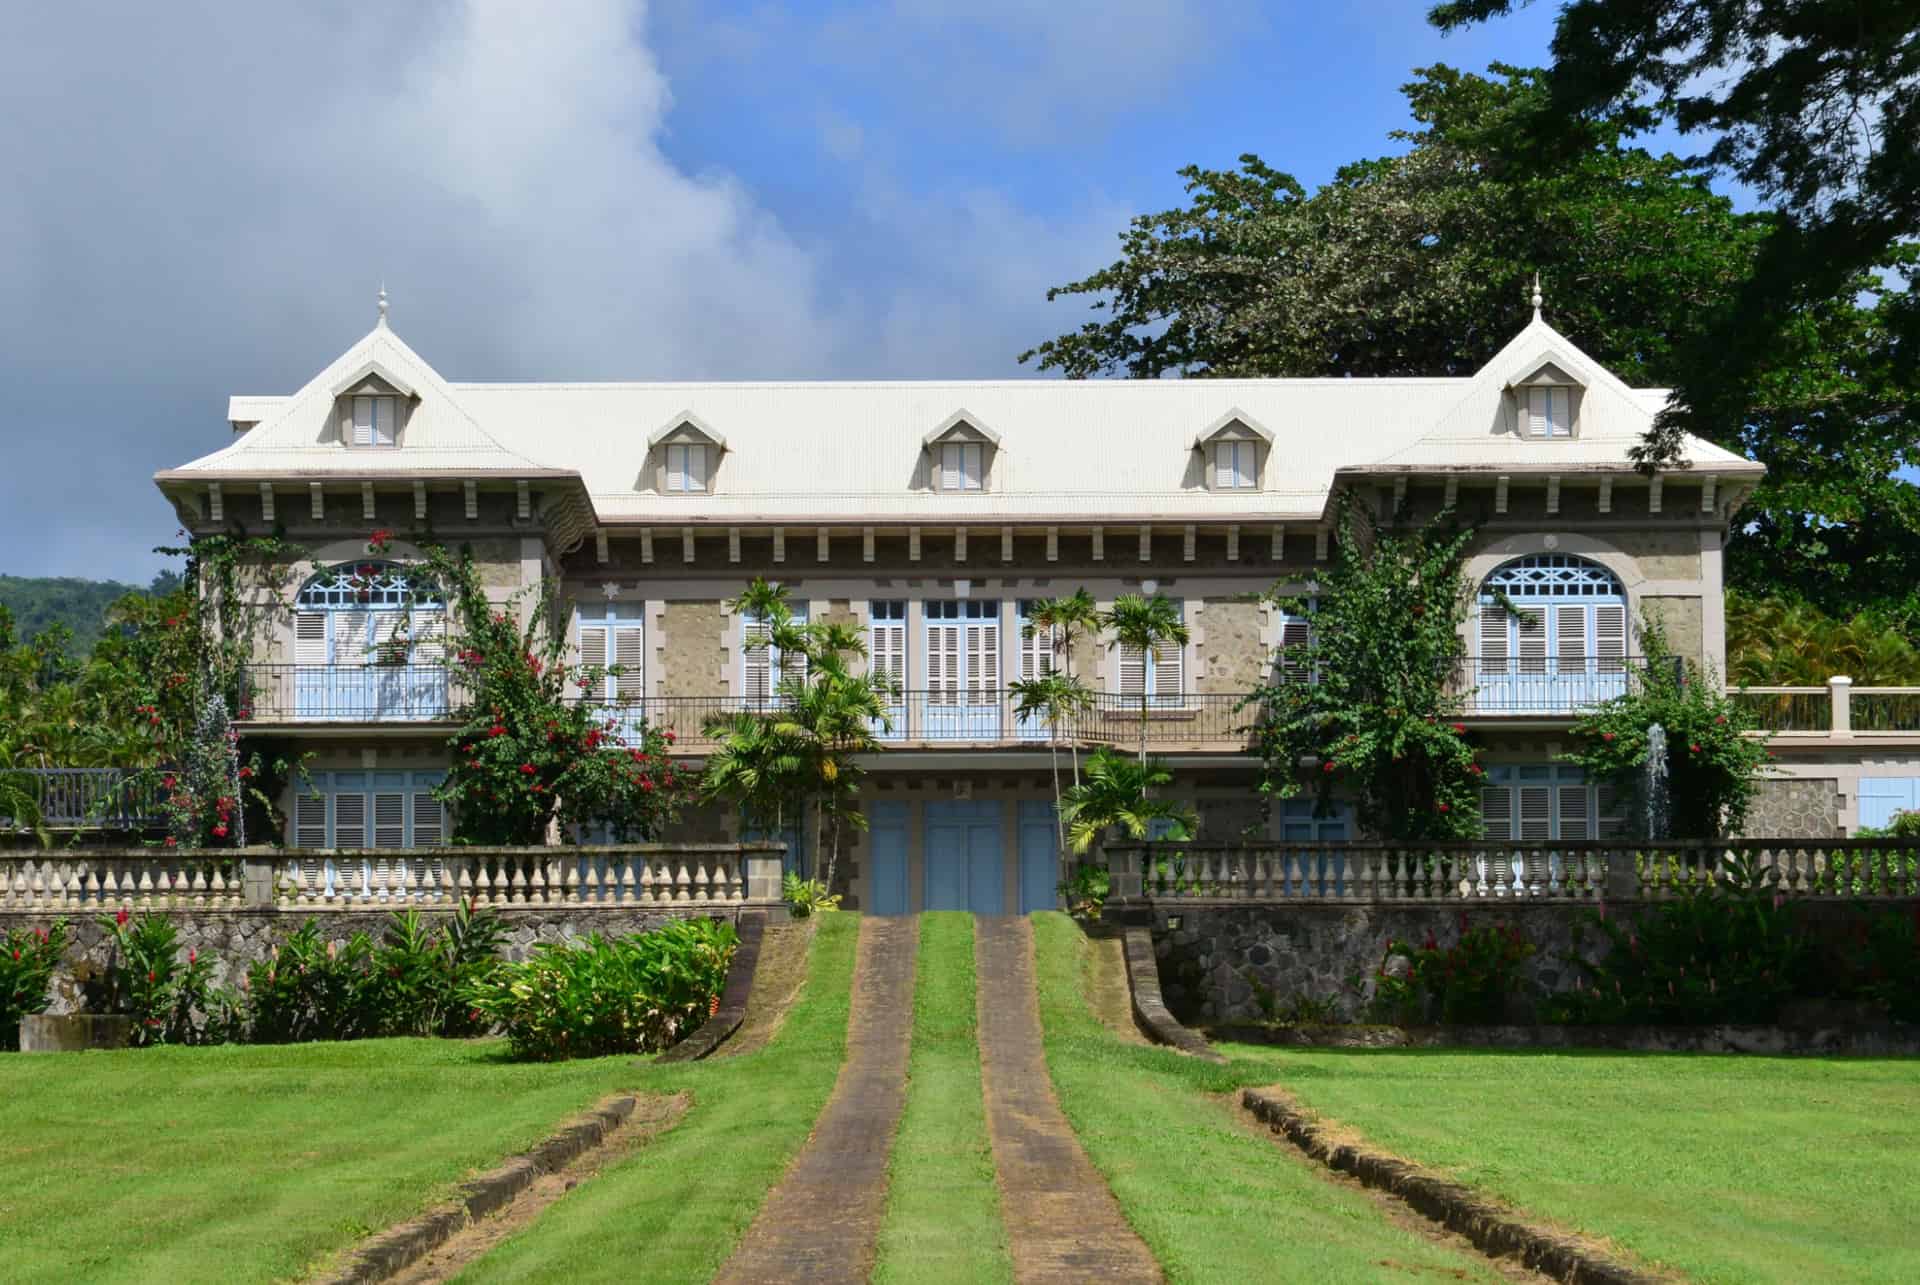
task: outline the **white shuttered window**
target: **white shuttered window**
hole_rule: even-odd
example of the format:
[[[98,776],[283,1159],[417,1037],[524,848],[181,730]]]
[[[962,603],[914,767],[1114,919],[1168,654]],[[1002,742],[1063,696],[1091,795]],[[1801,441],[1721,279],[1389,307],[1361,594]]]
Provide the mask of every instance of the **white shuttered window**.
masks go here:
[[[349,399],[348,416],[348,439],[355,447],[392,447],[397,442],[397,399],[391,396],[355,396]]]
[[[1151,705],[1179,706],[1184,688],[1185,646],[1175,642],[1163,642],[1149,651],[1127,646],[1116,646],[1120,693],[1137,699],[1144,691]],[[1183,603],[1175,602],[1184,616]]]
[[[983,489],[983,445],[977,442],[948,442],[942,444],[940,454],[940,489],[944,491],[968,491]]]
[[[701,444],[669,444],[666,454],[668,491],[685,493],[704,492],[709,489],[709,448]]]
[[[1481,795],[1483,834],[1487,839],[1529,842],[1620,838],[1626,833],[1627,820],[1622,802],[1611,785],[1589,783],[1580,768],[1562,764],[1490,766]]]
[[[1571,434],[1570,409],[1570,388],[1555,387],[1532,387],[1527,390],[1527,407],[1526,426],[1527,436],[1538,439],[1568,438]]]
[[[1215,442],[1212,447],[1214,480],[1214,489],[1245,489],[1254,487],[1256,476],[1256,444],[1249,441],[1230,440]]]

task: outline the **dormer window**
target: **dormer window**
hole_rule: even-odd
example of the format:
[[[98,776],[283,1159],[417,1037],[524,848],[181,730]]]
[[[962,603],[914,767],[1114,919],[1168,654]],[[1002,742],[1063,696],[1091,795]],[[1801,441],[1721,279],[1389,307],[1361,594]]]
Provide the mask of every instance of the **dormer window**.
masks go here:
[[[351,398],[349,443],[357,447],[393,447],[397,442],[398,409],[396,397],[380,395],[360,395]]]
[[[1254,487],[1257,474],[1257,447],[1253,441],[1224,440],[1213,443],[1213,489],[1238,489]]]
[[[1571,390],[1563,386],[1533,386],[1526,389],[1527,402],[1525,426],[1525,436],[1538,439],[1567,438],[1571,436]]]
[[[643,475],[641,485],[665,494],[695,495],[712,493],[715,477],[726,449],[724,437],[690,411],[683,411],[671,419],[649,438],[648,474]]]
[[[708,491],[709,464],[708,446],[697,443],[672,443],[666,447],[667,490],[675,492],[704,492]]]
[[[984,491],[999,484],[994,482],[997,455],[1001,445],[999,435],[964,409],[949,416],[923,438],[922,445],[926,461],[926,487],[935,491],[958,494]]]
[[[939,488],[944,491],[976,491],[982,489],[983,473],[983,445],[976,442],[945,442],[940,448]]]
[[[1223,414],[1196,435],[1190,448],[1200,456],[1199,482],[1209,491],[1255,490],[1261,486],[1261,465],[1272,444],[1272,436],[1265,428],[1235,407]],[[1190,470],[1187,485],[1193,485],[1193,475]]]

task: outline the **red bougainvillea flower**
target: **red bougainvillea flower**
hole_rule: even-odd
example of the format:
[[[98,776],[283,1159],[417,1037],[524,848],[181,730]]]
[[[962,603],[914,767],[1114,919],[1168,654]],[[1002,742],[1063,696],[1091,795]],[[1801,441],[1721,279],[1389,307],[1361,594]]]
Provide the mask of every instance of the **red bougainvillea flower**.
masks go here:
[[[171,848],[177,846],[177,839],[173,836],[168,836],[165,840],[165,846]]]
[[[1610,743],[1616,739],[1616,734],[1612,732],[1604,732],[1602,736],[1603,741]]]
[[[1451,730],[1456,734],[1465,734],[1467,729],[1462,723],[1452,723]]]
[[[1450,812],[1450,805],[1442,801],[1438,806],[1438,811],[1443,814]]]
[[[1696,754],[1701,752],[1701,746],[1697,743],[1691,743],[1689,747],[1691,753],[1695,753]]]
[[[1323,772],[1330,774],[1336,771],[1336,764],[1330,760],[1323,764]]]
[[[225,825],[216,825],[211,832],[215,838],[225,838],[228,833],[228,827]]]
[[[535,773],[536,769],[534,765],[529,762],[521,765],[519,769],[521,773],[531,775]]]

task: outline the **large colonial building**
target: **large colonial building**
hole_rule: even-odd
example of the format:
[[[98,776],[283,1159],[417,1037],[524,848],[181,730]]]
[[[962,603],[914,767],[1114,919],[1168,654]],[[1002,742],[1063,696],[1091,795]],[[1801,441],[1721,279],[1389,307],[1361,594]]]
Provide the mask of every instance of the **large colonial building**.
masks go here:
[[[1538,317],[1470,379],[566,384],[449,384],[390,329],[380,324],[295,393],[231,398],[232,441],[155,479],[191,531],[280,529],[308,555],[289,578],[289,612],[255,669],[250,727],[309,749],[316,795],[288,799],[289,841],[306,847],[421,846],[442,841],[447,823],[428,792],[447,762],[448,687],[433,663],[369,663],[403,613],[434,610],[408,589],[409,533],[470,545],[499,596],[558,582],[571,604],[579,656],[625,667],[602,695],[678,732],[678,751],[697,760],[705,715],[765,699],[774,658],[742,645],[752,625],[724,605],[755,575],[786,584],[800,613],[855,624],[901,692],[863,804],[872,825],[848,861],[851,902],[872,911],[1052,906],[1057,872],[1046,729],[1015,717],[1006,683],[1056,662],[1045,639],[1022,627],[1032,601],[1086,587],[1103,607],[1124,592],[1160,593],[1180,604],[1191,643],[1143,656],[1089,639],[1074,664],[1106,702],[1076,728],[1080,742],[1134,743],[1143,691],[1153,751],[1172,761],[1208,836],[1344,837],[1349,821],[1290,806],[1263,820],[1238,707],[1296,621],[1260,593],[1306,596],[1331,552],[1330,505],[1338,489],[1417,520],[1453,503],[1477,531],[1470,576],[1516,602],[1518,617],[1490,604],[1470,621],[1461,687],[1490,754],[1489,832],[1532,838],[1604,835],[1620,823],[1610,799],[1558,760],[1568,725],[1585,706],[1622,690],[1643,620],[1657,620],[1683,654],[1723,665],[1722,541],[1762,468],[1701,440],[1686,443],[1687,467],[1645,477],[1628,458],[1667,394],[1627,387]],[[373,528],[399,533],[370,594],[329,588],[328,568],[361,563]],[[684,838],[734,834],[736,819],[716,811],[687,817]]]

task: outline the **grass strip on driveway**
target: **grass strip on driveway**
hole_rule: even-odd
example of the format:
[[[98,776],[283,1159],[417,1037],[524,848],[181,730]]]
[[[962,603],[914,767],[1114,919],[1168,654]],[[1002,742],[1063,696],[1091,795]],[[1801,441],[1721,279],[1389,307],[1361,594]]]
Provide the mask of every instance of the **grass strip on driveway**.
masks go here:
[[[907,1103],[893,1145],[887,1213],[881,1232],[874,1280],[889,1285],[912,1282],[1008,1282],[1013,1276],[1001,1219],[993,1158],[985,1126],[977,1033],[973,916],[962,912],[935,912],[922,915]]]
[[[1356,1129],[1382,1149],[1439,1169],[1521,1210],[1621,1245],[1645,1261],[1710,1281],[1766,1282],[1920,1280],[1920,1237],[1914,1230],[1913,1200],[1920,1187],[1920,1060],[1464,1050],[1308,1050],[1226,1045],[1223,1052],[1270,1068],[1265,1080],[1280,1083],[1307,1108]]]
[[[324,1044],[151,1049],[0,1058],[0,1279],[259,1281],[296,1276],[328,1255],[451,1194],[457,1181],[541,1140],[561,1121],[615,1090],[635,1088],[642,1077],[631,1056],[544,1066],[507,1062],[505,1042],[398,1039]]]
[[[708,1280],[730,1255],[763,1202],[806,1140],[833,1088],[845,1053],[851,981],[861,917],[846,912],[823,915],[811,945],[807,980],[779,1033],[768,1047],[748,1056],[642,1068],[635,1081],[646,1092],[690,1091],[695,1103],[678,1126],[554,1204],[535,1222],[469,1266],[457,1279],[480,1281]]]
[[[1366,1195],[1326,1178],[1284,1144],[1243,1124],[1216,1096],[1275,1076],[1270,1068],[1256,1063],[1210,1064],[1160,1048],[1127,1044],[1097,1023],[1081,990],[1088,943],[1077,925],[1058,912],[1035,915],[1036,963],[1048,1066],[1060,1104],[1092,1162],[1105,1176],[1129,1221],[1155,1254],[1171,1281],[1240,1282],[1259,1280],[1375,1282],[1388,1277],[1429,1274],[1468,1280],[1500,1279],[1480,1256],[1397,1225]]]

